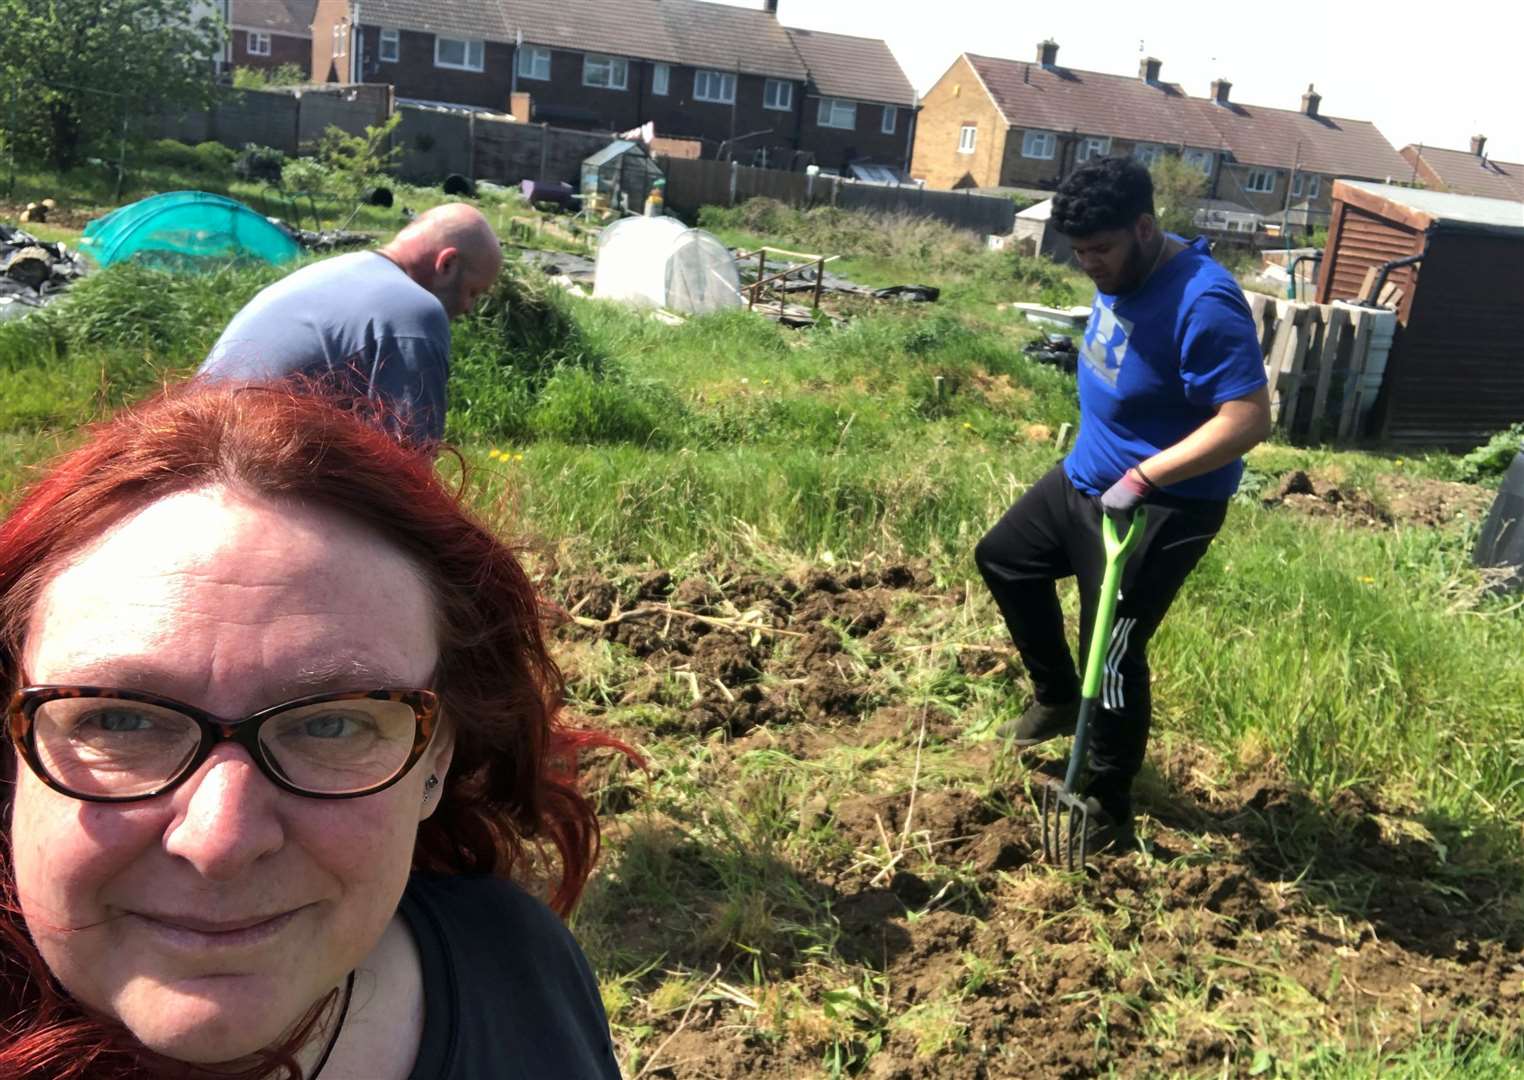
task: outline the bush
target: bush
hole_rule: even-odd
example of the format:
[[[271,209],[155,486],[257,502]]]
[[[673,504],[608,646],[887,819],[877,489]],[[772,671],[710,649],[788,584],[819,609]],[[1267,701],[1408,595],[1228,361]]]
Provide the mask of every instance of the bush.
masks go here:
[[[1069,307],[1081,303],[1085,298],[1073,272],[1043,256],[1030,256],[1022,254],[1016,248],[1010,248],[1005,256],[1010,279],[1024,290],[1024,299],[1030,299],[1035,292],[1037,302],[1052,307]]]
[[[237,155],[234,151],[215,142],[203,142],[194,147],[173,139],[160,139],[148,144],[140,153],[140,160],[144,165],[163,168],[175,172],[226,181],[232,179],[233,163]]]
[[[1460,459],[1457,470],[1457,478],[1465,482],[1480,483],[1494,480],[1502,476],[1509,466],[1517,453],[1524,449],[1524,423],[1515,423],[1508,428],[1493,435],[1488,442],[1465,455]]]

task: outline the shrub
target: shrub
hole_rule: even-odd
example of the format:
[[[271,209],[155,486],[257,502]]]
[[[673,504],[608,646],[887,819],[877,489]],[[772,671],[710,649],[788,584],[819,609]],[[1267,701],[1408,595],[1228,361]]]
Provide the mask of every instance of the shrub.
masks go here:
[[[1461,457],[1457,470],[1458,479],[1474,483],[1482,483],[1501,477],[1513,460],[1515,455],[1524,449],[1524,423],[1515,423],[1508,428],[1493,435],[1489,441]]]
[[[237,153],[215,142],[203,142],[194,147],[173,139],[160,139],[146,145],[138,156],[144,165],[162,168],[175,172],[226,181],[232,178],[232,166]]]

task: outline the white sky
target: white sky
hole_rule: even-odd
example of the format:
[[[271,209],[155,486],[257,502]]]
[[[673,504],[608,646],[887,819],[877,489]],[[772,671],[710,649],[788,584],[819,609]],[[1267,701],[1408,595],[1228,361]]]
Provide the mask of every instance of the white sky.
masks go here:
[[[1033,59],[1037,42],[1050,36],[1060,44],[1059,63],[1072,68],[1135,75],[1141,54],[1162,59],[1162,76],[1195,96],[1206,97],[1211,80],[1221,75],[1232,83],[1232,97],[1245,103],[1297,109],[1308,82],[1316,84],[1325,115],[1373,121],[1396,150],[1411,142],[1465,151],[1473,134],[1487,135],[1487,152],[1501,160],[1524,163],[1524,4],[1517,0],[1272,0],[1207,3],[1202,0],[1064,0],[1039,5],[992,0],[779,0],[779,18],[786,25],[885,39],[916,89],[924,94],[963,50],[1023,60]],[[717,0],[743,7],[761,8],[763,0]]]

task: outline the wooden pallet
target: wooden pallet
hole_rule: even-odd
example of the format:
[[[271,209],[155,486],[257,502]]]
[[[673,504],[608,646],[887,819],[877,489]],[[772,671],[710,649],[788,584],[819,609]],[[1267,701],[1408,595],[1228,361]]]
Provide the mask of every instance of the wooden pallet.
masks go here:
[[[1379,392],[1385,367],[1387,335],[1378,331],[1393,318],[1392,312],[1347,306],[1303,303],[1251,293],[1246,295],[1257,326],[1271,396],[1272,422],[1284,434],[1308,441],[1349,441],[1361,435],[1359,428]]]

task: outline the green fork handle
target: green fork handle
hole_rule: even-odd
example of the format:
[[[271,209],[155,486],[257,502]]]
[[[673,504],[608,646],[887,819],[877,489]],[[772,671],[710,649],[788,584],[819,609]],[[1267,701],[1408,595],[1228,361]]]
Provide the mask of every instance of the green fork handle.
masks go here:
[[[1147,507],[1140,506],[1134,512],[1125,535],[1119,538],[1111,515],[1102,511],[1102,535],[1105,553],[1105,566],[1082,685],[1080,710],[1077,719],[1073,746],[1063,790],[1071,794],[1075,789],[1088,752],[1088,728],[1099,698],[1120,589],[1122,570],[1129,556],[1141,541],[1147,518]]]

